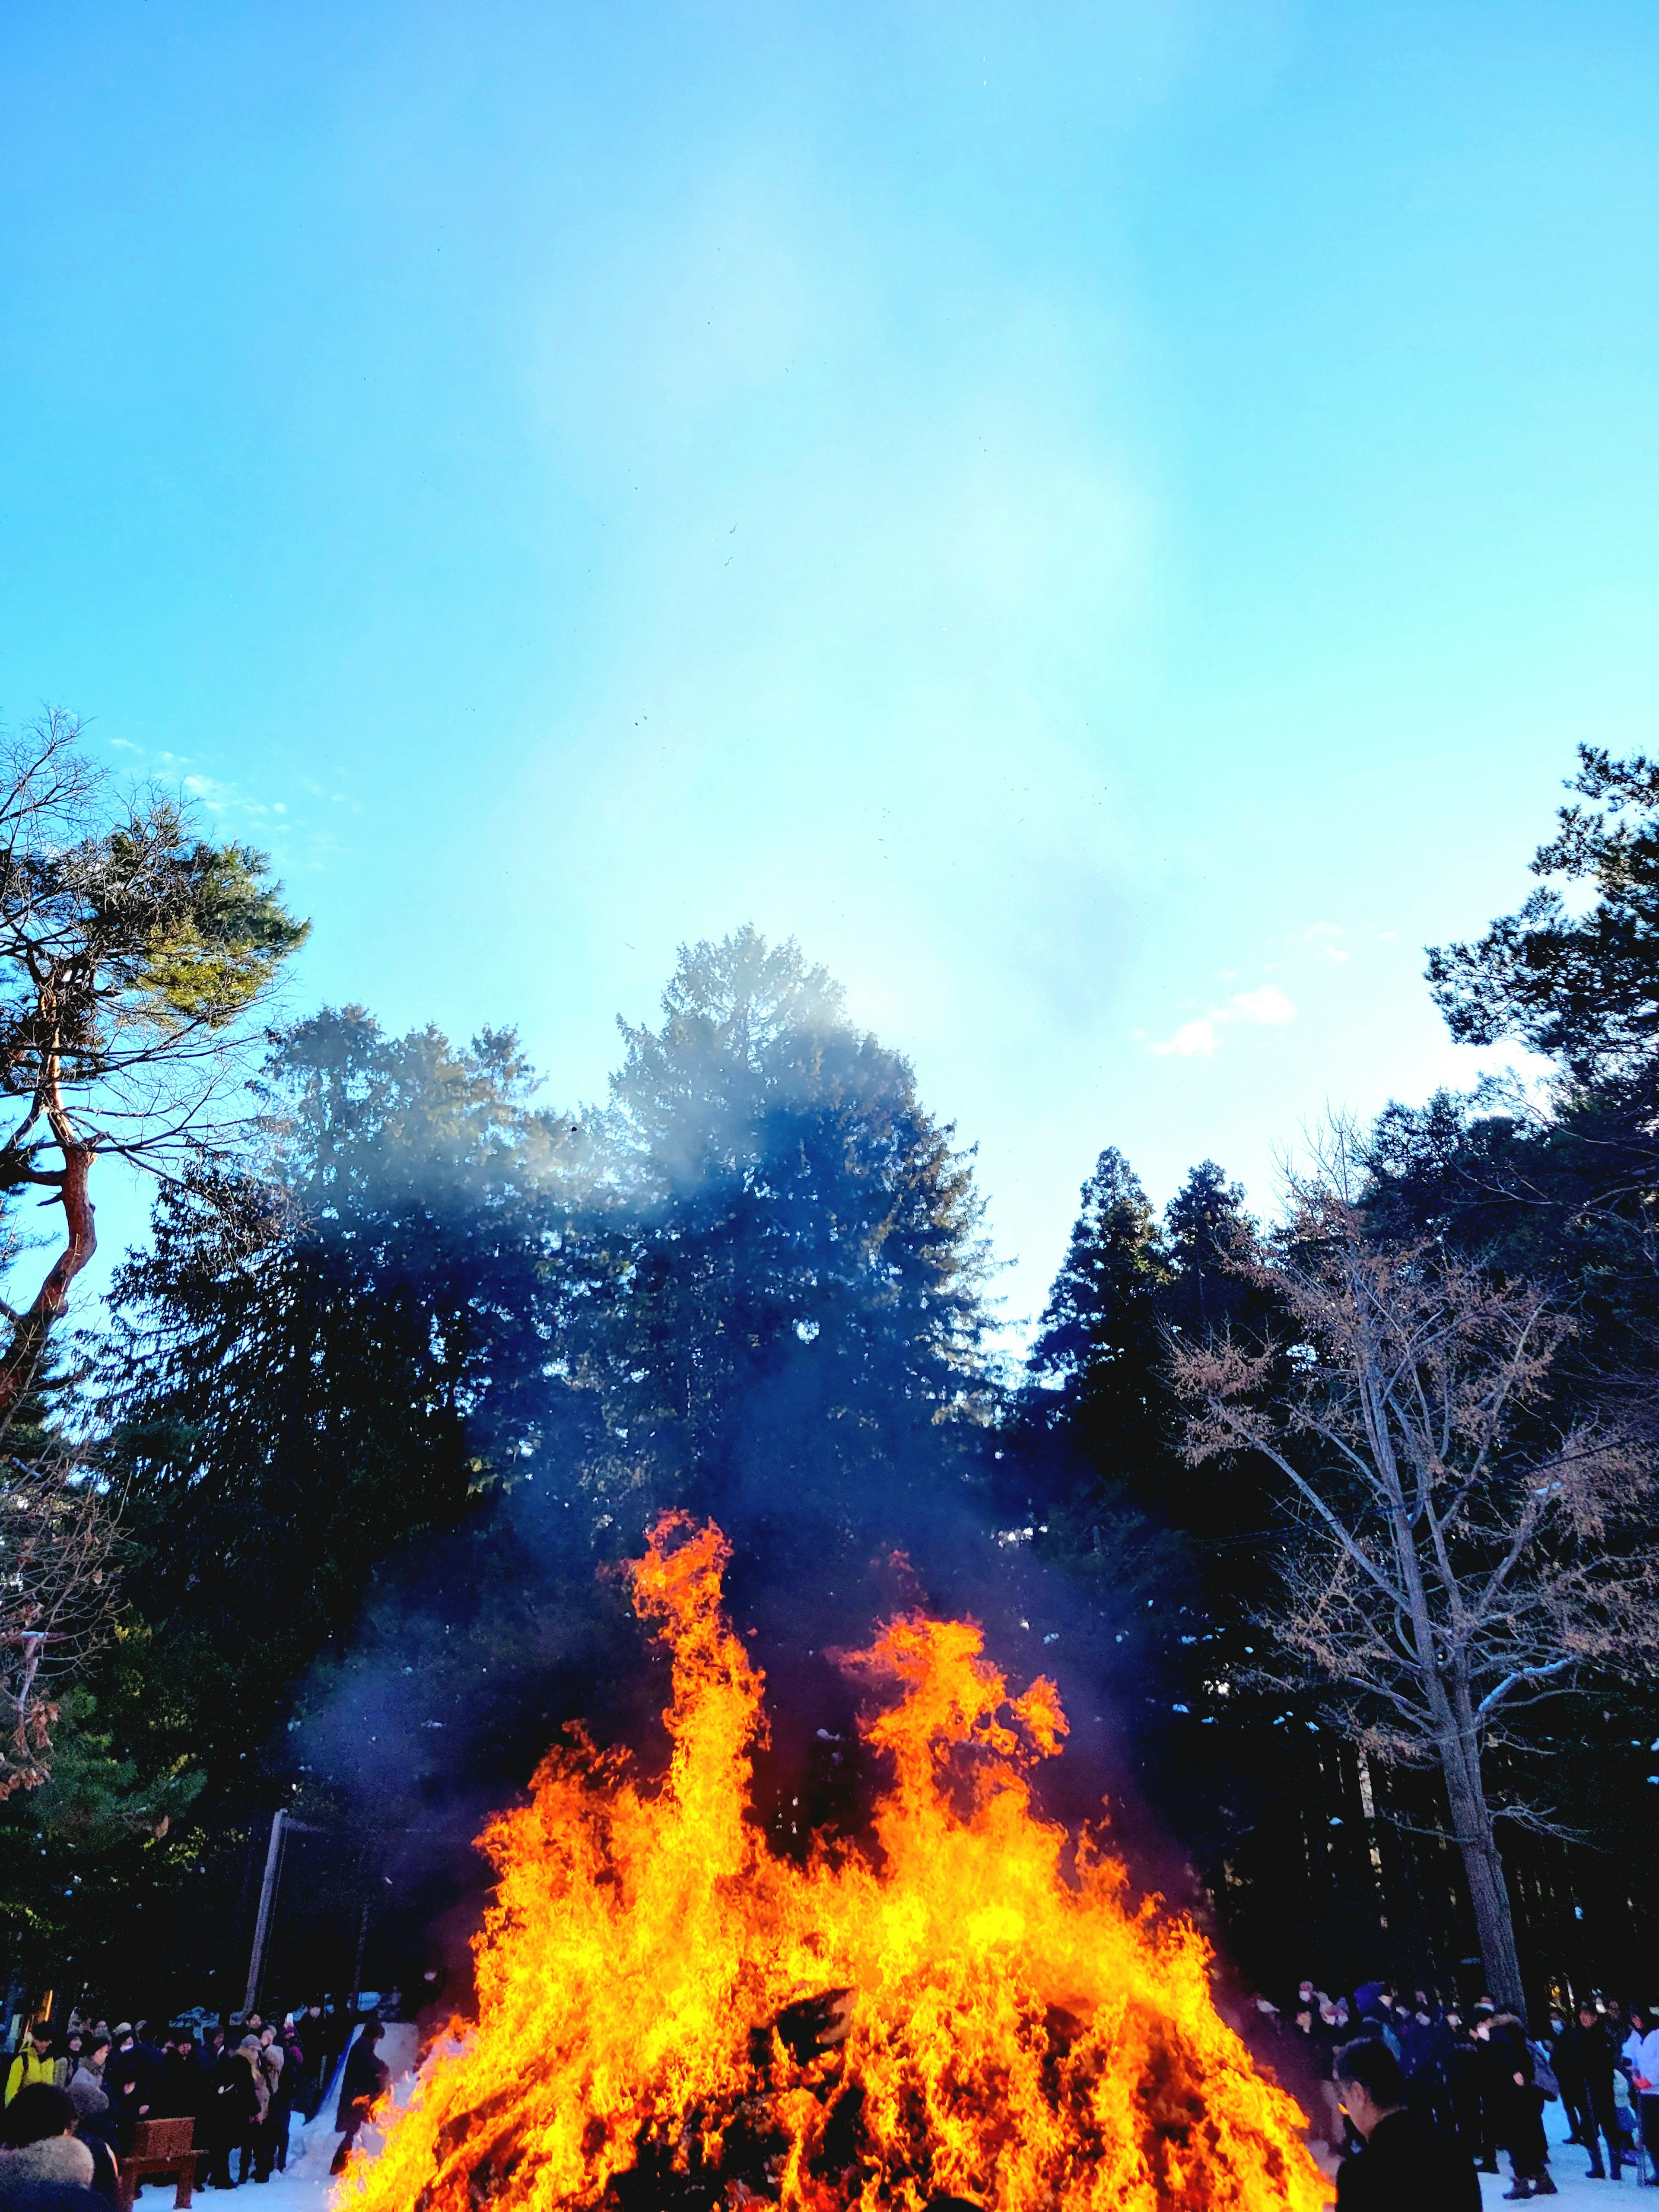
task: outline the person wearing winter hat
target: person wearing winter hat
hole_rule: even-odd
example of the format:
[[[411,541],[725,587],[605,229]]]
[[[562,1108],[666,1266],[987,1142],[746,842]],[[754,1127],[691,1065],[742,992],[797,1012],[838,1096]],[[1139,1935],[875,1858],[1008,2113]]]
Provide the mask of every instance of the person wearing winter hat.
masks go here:
[[[107,2212],[107,2203],[93,2187],[96,2167],[92,2151],[75,2136],[76,2111],[66,2093],[52,2085],[37,2081],[21,2087],[7,2107],[0,2128],[0,2212]]]

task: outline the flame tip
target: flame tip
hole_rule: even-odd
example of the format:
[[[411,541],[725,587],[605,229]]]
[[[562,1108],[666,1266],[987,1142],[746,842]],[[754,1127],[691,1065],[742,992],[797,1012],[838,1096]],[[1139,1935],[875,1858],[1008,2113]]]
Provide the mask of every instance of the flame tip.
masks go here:
[[[1190,2212],[1318,2212],[1330,2190],[1295,2134],[1301,2117],[1213,2010],[1200,1932],[1152,1898],[1126,1904],[1127,1873],[1088,1828],[1076,1838],[1036,1814],[1024,1768],[1059,1751],[1066,1725],[1055,1683],[1040,1675],[1016,1697],[985,1652],[982,1626],[908,1611],[884,1624],[866,1651],[836,1654],[873,1694],[860,1735],[891,1758],[893,1781],[875,1804],[868,1848],[816,1831],[788,1857],[772,1850],[750,1803],[752,1753],[765,1739],[762,1676],[724,1615],[721,1590],[731,1548],[719,1528],[670,1508],[629,1570],[635,1607],[667,1647],[672,1671],[667,1775],[646,1789],[624,1752],[599,1752],[580,1721],[566,1723],[524,1802],[496,1816],[482,1838],[501,1875],[476,1945],[480,2016],[461,2045],[441,2051],[375,2160],[349,2168],[337,2203],[374,2212],[634,2212],[647,2203],[702,2212],[1091,2212],[1109,2203],[1137,2212],[1178,2203]]]

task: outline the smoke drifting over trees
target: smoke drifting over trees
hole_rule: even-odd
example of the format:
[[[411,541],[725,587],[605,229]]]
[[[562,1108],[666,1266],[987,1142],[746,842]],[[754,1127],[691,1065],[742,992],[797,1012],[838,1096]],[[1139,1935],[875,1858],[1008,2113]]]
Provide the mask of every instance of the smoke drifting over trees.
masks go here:
[[[733,1620],[773,1682],[778,1736],[757,1782],[779,1849],[823,1824],[856,1825],[869,1794],[827,1646],[866,1641],[872,1619],[922,1598],[974,1611],[1010,1671],[1059,1673],[1088,1788],[1188,1853],[1158,1873],[1261,1976],[1316,1939],[1339,1972],[1428,1958],[1449,1984],[1475,1955],[1465,1803],[1378,1721],[1391,1696],[1433,1698],[1439,1657],[1364,1650],[1331,1613],[1339,1556],[1397,1565],[1414,1543],[1364,1447],[1340,1298],[1314,1265],[1306,1212],[1267,1231],[1215,1162],[1198,1165],[1160,1216],[1117,1150],[1103,1150],[1024,1371],[992,1357],[989,1269],[969,1154],[921,1099],[908,1062],[854,1023],[836,984],[798,950],[746,930],[682,951],[655,1024],[623,1028],[609,1097],[591,1108],[546,1097],[512,1034],[388,1036],[361,1006],[320,1011],[272,1035],[245,1125],[186,1158],[157,1199],[151,1242],[117,1276],[112,1324],[73,1395],[102,1498],[122,1498],[120,1617],[58,1724],[58,1778],[0,1809],[14,1945],[106,1977],[113,1931],[132,1975],[201,1995],[240,1945],[251,1841],[280,1804],[327,1828],[374,1911],[370,1979],[412,1972],[438,1918],[483,1880],[466,1844],[570,1718],[650,1750],[663,1688],[613,1572],[664,1505],[716,1517],[733,1540]],[[1461,1604],[1510,1504],[1565,1467],[1564,1439],[1591,1439],[1614,1489],[1645,1496],[1656,1442],[1652,978],[1653,773],[1586,756],[1583,787],[1605,814],[1571,817],[1543,861],[1590,872],[1600,904],[1577,922],[1547,899],[1432,966],[1453,1025],[1511,1026],[1559,1056],[1553,1091],[1395,1106],[1354,1151],[1336,1229],[1349,1282],[1387,1285],[1407,1334],[1439,1297],[1501,1351],[1505,1316],[1532,1316],[1550,1342],[1500,1409],[1468,1365],[1438,1402],[1449,1438],[1429,1485],[1462,1485],[1448,1535]],[[1638,1604],[1565,1623],[1582,1722],[1552,1705],[1526,1730],[1499,1725],[1488,1664],[1547,1665],[1543,1641],[1513,1626],[1466,1668],[1474,1774],[1495,1806],[1573,1807],[1581,1843],[1487,1821],[1480,1849],[1507,1867],[1522,1978],[1575,1942],[1589,1972],[1613,1928],[1584,1869],[1635,1832],[1628,1752],[1655,1733]],[[1594,1539],[1640,1597],[1642,1541],[1598,1489],[1533,1513],[1524,1547],[1527,1591],[1565,1590]]]

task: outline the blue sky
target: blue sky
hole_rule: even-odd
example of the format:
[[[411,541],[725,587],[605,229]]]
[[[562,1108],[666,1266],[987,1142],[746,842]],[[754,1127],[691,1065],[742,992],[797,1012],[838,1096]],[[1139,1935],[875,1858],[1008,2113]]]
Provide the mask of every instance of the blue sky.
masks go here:
[[[1362,1112],[1473,1074],[1426,1000],[1420,951],[1514,904],[1578,741],[1651,743],[1659,560],[1659,15],[1643,5],[946,5],[188,4],[14,0],[0,25],[0,716],[15,725],[47,698],[79,708],[113,763],[188,781],[228,830],[269,846],[314,928],[295,1003],[361,999],[390,1024],[519,1023],[560,1104],[597,1096],[616,1054],[614,1014],[648,1015],[679,942],[751,921],[823,960],[979,1154],[1011,1316],[1039,1304],[1097,1151],[1118,1143],[1161,1200],[1207,1154],[1271,1201],[1274,1158],[1331,1103]]]

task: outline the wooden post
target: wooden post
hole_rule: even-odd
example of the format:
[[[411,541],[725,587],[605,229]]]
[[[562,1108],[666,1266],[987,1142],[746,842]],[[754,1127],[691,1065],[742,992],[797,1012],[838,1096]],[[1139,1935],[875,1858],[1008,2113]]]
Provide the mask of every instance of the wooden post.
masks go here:
[[[268,1849],[253,1936],[243,2010],[245,2014],[255,2008],[270,1925],[279,1867],[288,1817],[285,1808],[278,1808],[272,1817]]]

